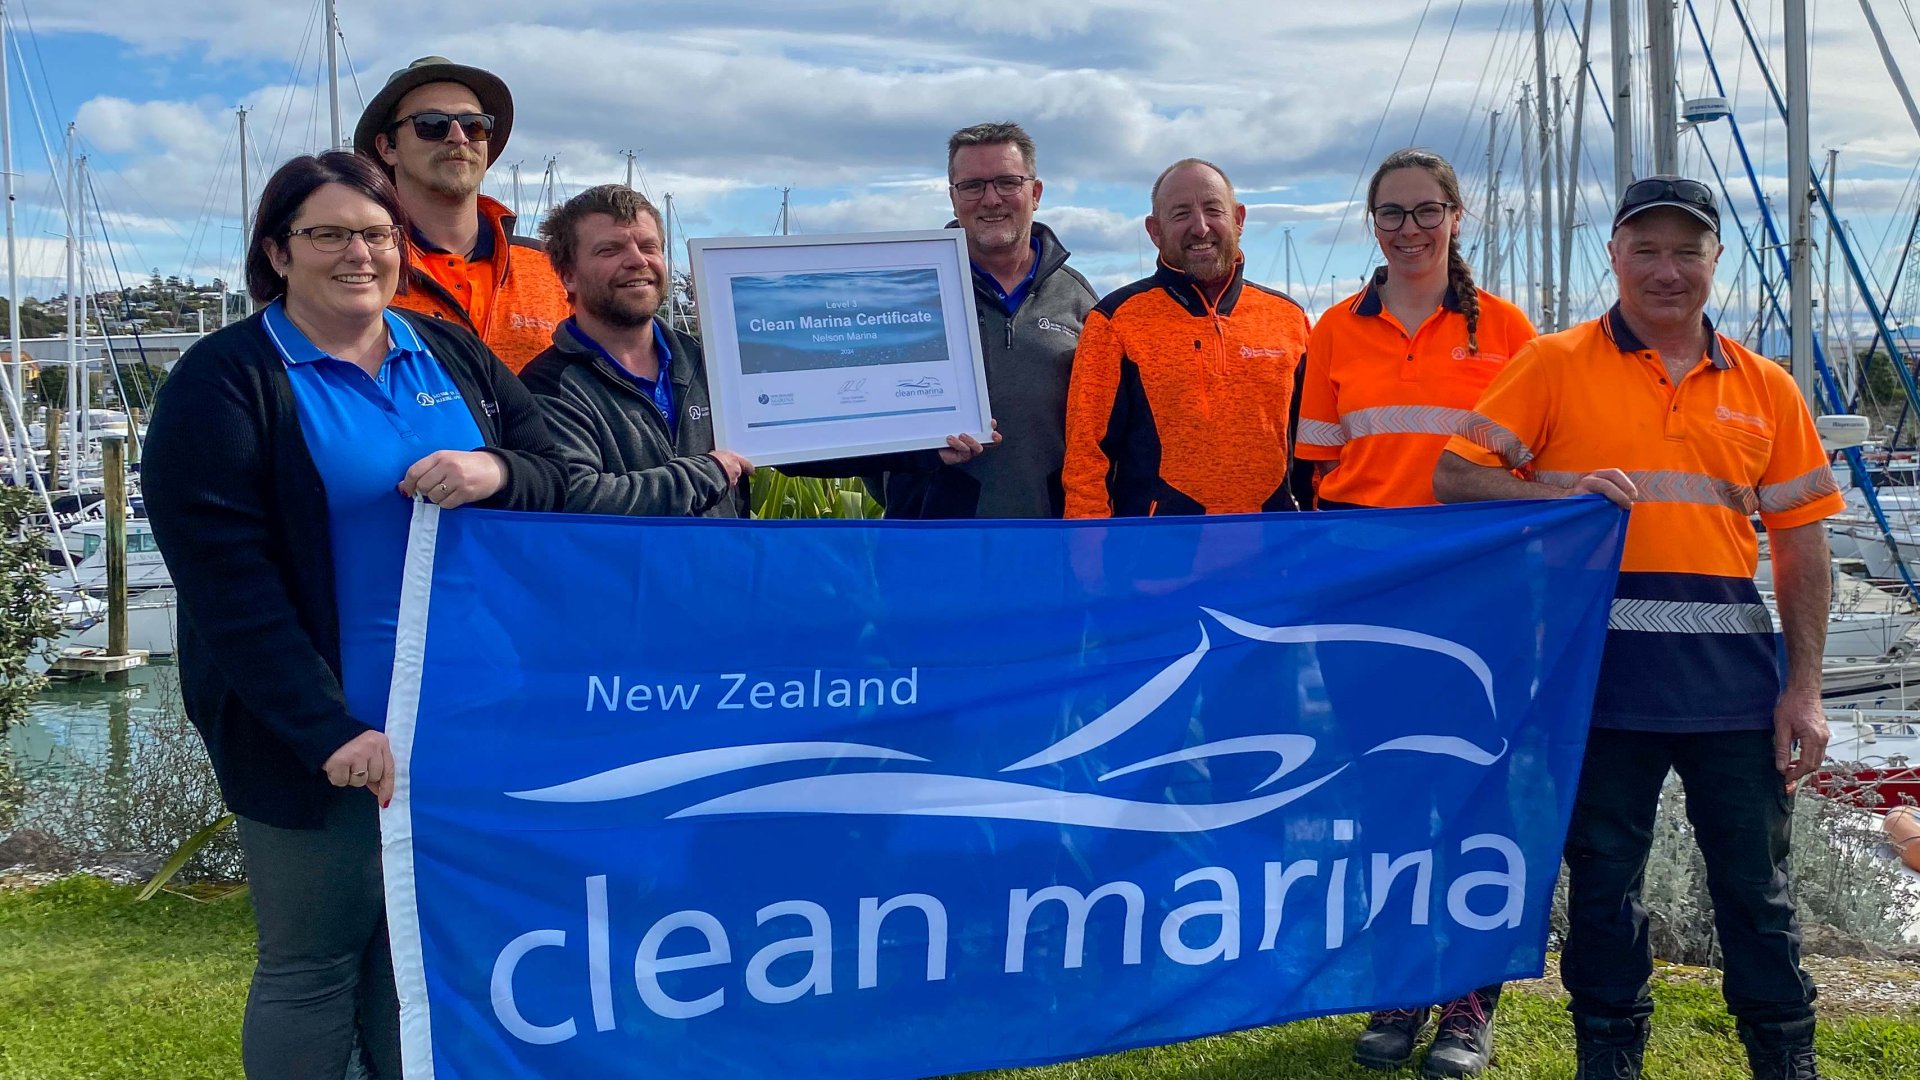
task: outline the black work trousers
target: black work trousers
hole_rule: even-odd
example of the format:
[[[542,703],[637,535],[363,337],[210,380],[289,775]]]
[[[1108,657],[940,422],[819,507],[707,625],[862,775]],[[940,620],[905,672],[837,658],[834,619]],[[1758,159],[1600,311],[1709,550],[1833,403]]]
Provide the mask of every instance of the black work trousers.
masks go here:
[[[248,1080],[342,1080],[357,1042],[366,1070],[377,1080],[400,1080],[398,1006],[385,917],[378,810],[372,793],[352,788],[337,796],[321,829],[284,829],[241,817],[238,823],[258,932],[258,959],[248,998],[242,1033],[243,1066]]]
[[[1670,769],[1678,773],[1685,792],[1687,816],[1704,859],[1724,966],[1724,993],[1730,1014],[1747,1024],[1776,1024],[1811,1018],[1814,987],[1799,964],[1801,938],[1788,882],[1792,800],[1774,763],[1771,731],[1674,734],[1595,729],[1590,734],[1565,851],[1570,874],[1569,930],[1562,957],[1562,977],[1576,1014],[1608,1019],[1644,1019],[1653,1012],[1649,988],[1652,966],[1647,917],[1641,894],[1661,789]]]

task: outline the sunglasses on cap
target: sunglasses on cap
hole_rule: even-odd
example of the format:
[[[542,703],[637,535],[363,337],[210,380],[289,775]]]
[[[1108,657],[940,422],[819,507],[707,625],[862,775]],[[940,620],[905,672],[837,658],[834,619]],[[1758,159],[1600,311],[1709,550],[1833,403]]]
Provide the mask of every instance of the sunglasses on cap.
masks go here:
[[[436,111],[424,111],[395,119],[389,126],[389,132],[395,132],[410,121],[417,138],[429,142],[439,142],[446,138],[453,124],[458,124],[469,142],[486,141],[492,132],[495,120],[493,115],[485,113],[463,113],[453,114]]]
[[[1688,211],[1705,223],[1718,229],[1719,217],[1716,197],[1703,182],[1681,177],[1657,176],[1636,180],[1623,191],[1615,218],[1615,227],[1642,210],[1657,206],[1674,206]]]

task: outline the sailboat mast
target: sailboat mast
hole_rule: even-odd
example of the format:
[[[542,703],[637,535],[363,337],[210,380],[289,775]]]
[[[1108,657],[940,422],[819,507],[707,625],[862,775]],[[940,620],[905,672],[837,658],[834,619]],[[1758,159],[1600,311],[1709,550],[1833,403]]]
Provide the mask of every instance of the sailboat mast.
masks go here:
[[[238,127],[238,142],[240,158],[241,216],[241,262],[243,270],[247,256],[250,251],[252,238],[251,199],[247,134],[247,109],[243,106],[237,109]],[[244,289],[246,296],[246,310],[250,316],[256,308],[250,289]]]
[[[789,235],[790,223],[789,219],[790,207],[789,198],[791,187],[782,187],[782,201],[780,215],[780,235]]]
[[[71,408],[69,426],[74,434],[72,444],[74,455],[73,488],[78,489],[78,453],[87,446],[92,427],[90,414],[91,400],[87,359],[83,348],[78,354],[78,370],[71,372],[68,380]],[[87,285],[87,266],[85,254],[85,240],[88,217],[82,197],[88,189],[88,155],[79,155],[75,163],[75,204],[77,281],[83,298],[79,310],[79,321],[84,328]]]
[[[1493,289],[1497,261],[1498,215],[1498,191],[1495,160],[1499,117],[1499,110],[1490,111],[1485,173],[1487,186],[1485,212],[1483,217],[1484,227],[1482,261],[1480,279],[1487,284],[1486,288]]]
[[[1524,253],[1525,278],[1521,285],[1523,302],[1531,307],[1531,317],[1537,327],[1546,328],[1547,321],[1542,309],[1544,305],[1544,293],[1536,291],[1537,275],[1536,257],[1540,250],[1533,245],[1533,232],[1535,221],[1533,174],[1532,169],[1534,158],[1527,148],[1527,133],[1534,127],[1531,86],[1523,84],[1522,90],[1519,145],[1520,145],[1522,205],[1520,245]]]
[[[665,301],[668,327],[675,327],[674,251],[673,236],[673,195],[670,191],[663,194],[664,209],[661,215],[662,219],[665,262],[667,272],[665,286]]]
[[[1678,168],[1678,142],[1679,124],[1676,95],[1676,71],[1675,9],[1672,0],[1648,0],[1647,13],[1649,32],[1649,91],[1650,95],[1654,170],[1655,174],[1674,174]]]
[[[66,199],[67,219],[66,258],[66,285],[67,369],[71,374],[77,366],[80,354],[78,338],[78,300],[79,278],[77,267],[80,225],[75,154],[76,124],[69,123],[66,134]]]
[[[1836,349],[1836,339],[1834,327],[1834,308],[1833,256],[1838,244],[1839,223],[1835,219],[1833,209],[1823,216],[1827,239],[1821,251],[1824,282],[1822,288],[1820,304],[1822,338],[1828,362],[1838,384],[1844,388],[1850,384],[1845,375],[1844,353]],[[1829,193],[1836,193],[1838,148],[1828,148],[1825,175],[1825,184]]]
[[[335,0],[325,0],[327,48],[328,88],[331,128],[331,147],[336,149],[344,146],[342,132],[339,93],[337,46],[339,35],[337,9]]]
[[[1614,198],[1615,202],[1634,179],[1634,159],[1632,49],[1632,35],[1629,10],[1623,0],[1610,0],[1609,7],[1611,37],[1614,151]]]
[[[6,0],[0,0],[0,170],[4,171],[6,251],[8,288],[10,361],[7,375],[18,444],[17,452],[13,455],[15,483],[25,482],[22,459],[31,453],[17,402],[22,400],[24,386],[21,351],[20,302],[18,283],[14,175],[11,141],[9,72],[10,64],[6,62],[8,13]]]
[[[1785,0],[1783,25],[1785,44],[1789,221],[1791,371],[1809,408],[1818,411],[1812,346],[1811,217],[1813,179],[1810,159],[1808,37],[1806,0]]]
[[[1552,194],[1555,160],[1551,128],[1556,96],[1550,92],[1546,61],[1544,0],[1534,0],[1536,79],[1535,85],[1540,94],[1537,122],[1538,149],[1541,166],[1539,180],[1540,305],[1539,329],[1549,333],[1555,329],[1555,273],[1553,248],[1555,207]]]
[[[1582,75],[1588,71],[1592,34],[1593,0],[1586,0],[1576,73],[1572,128],[1567,169],[1562,179],[1563,205],[1560,260],[1561,301],[1558,324],[1564,328],[1571,324],[1571,260],[1576,203],[1580,182],[1580,169],[1584,136],[1584,113],[1586,90]]]

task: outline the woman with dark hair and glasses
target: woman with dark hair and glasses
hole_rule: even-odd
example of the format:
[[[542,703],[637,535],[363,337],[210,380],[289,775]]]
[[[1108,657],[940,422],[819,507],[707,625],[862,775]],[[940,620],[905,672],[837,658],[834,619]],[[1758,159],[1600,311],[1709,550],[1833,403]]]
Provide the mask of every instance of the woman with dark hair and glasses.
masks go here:
[[[247,285],[263,310],[200,341],[181,358],[158,398],[142,466],[147,510],[178,592],[181,684],[187,715],[203,735],[227,805],[236,813],[258,930],[258,957],[241,1034],[248,1078],[340,1080],[357,1040],[374,1077],[399,1078],[398,1010],[384,916],[378,814],[394,789],[394,763],[383,732],[412,499],[533,511],[558,509],[565,490],[557,452],[533,397],[477,338],[451,323],[388,309],[402,276],[404,215],[391,182],[375,164],[348,152],[331,152],[289,160],[265,185],[246,258]]]
[[[1481,392],[1536,329],[1516,306],[1477,287],[1459,246],[1463,196],[1454,170],[1439,154],[1407,148],[1385,158],[1368,186],[1368,209],[1384,262],[1365,289],[1333,306],[1316,324],[1309,341],[1295,454],[1316,464],[1316,505],[1324,510],[1433,505],[1432,475],[1446,442],[1469,416]],[[1496,984],[1439,1007],[1436,1036],[1422,1069],[1429,1076],[1468,1076],[1486,1069],[1491,1057],[1492,1017],[1501,989]],[[1389,1070],[1407,1063],[1434,1017],[1434,1007],[1377,1011],[1356,1043],[1354,1057],[1362,1065]]]

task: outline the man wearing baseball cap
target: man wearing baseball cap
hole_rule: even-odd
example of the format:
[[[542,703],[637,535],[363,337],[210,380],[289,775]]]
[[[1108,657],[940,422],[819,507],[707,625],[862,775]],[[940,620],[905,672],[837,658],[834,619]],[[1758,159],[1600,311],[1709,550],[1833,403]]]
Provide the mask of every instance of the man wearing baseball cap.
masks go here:
[[[1706,185],[1675,175],[1637,180],[1622,192],[1608,246],[1620,298],[1608,314],[1524,346],[1485,391],[1464,434],[1452,438],[1434,475],[1435,492],[1442,501],[1601,495],[1631,512],[1565,855],[1570,874],[1569,923],[1561,969],[1575,1023],[1580,1078],[1639,1077],[1652,1012],[1648,921],[1640,896],[1662,786],[1670,770],[1678,773],[1704,863],[1725,965],[1724,994],[1756,1078],[1815,1079],[1813,985],[1799,965],[1800,935],[1787,873],[1793,787],[1821,764],[1828,735],[1819,695],[1830,586],[1824,520],[1843,505],[1806,404],[1786,370],[1717,332],[1704,315],[1720,253],[1718,207]],[[1784,679],[1776,660],[1772,620],[1753,582],[1758,546],[1750,518],[1756,511],[1769,534],[1786,656]]]
[[[354,149],[386,165],[410,220],[408,289],[395,299],[396,305],[468,325],[516,373],[549,344],[554,330],[570,311],[565,292],[535,239],[514,237],[515,217],[503,203],[478,193],[485,173],[505,147],[513,122],[513,100],[504,83],[490,72],[429,55],[394,73],[365,109],[354,131]]]

